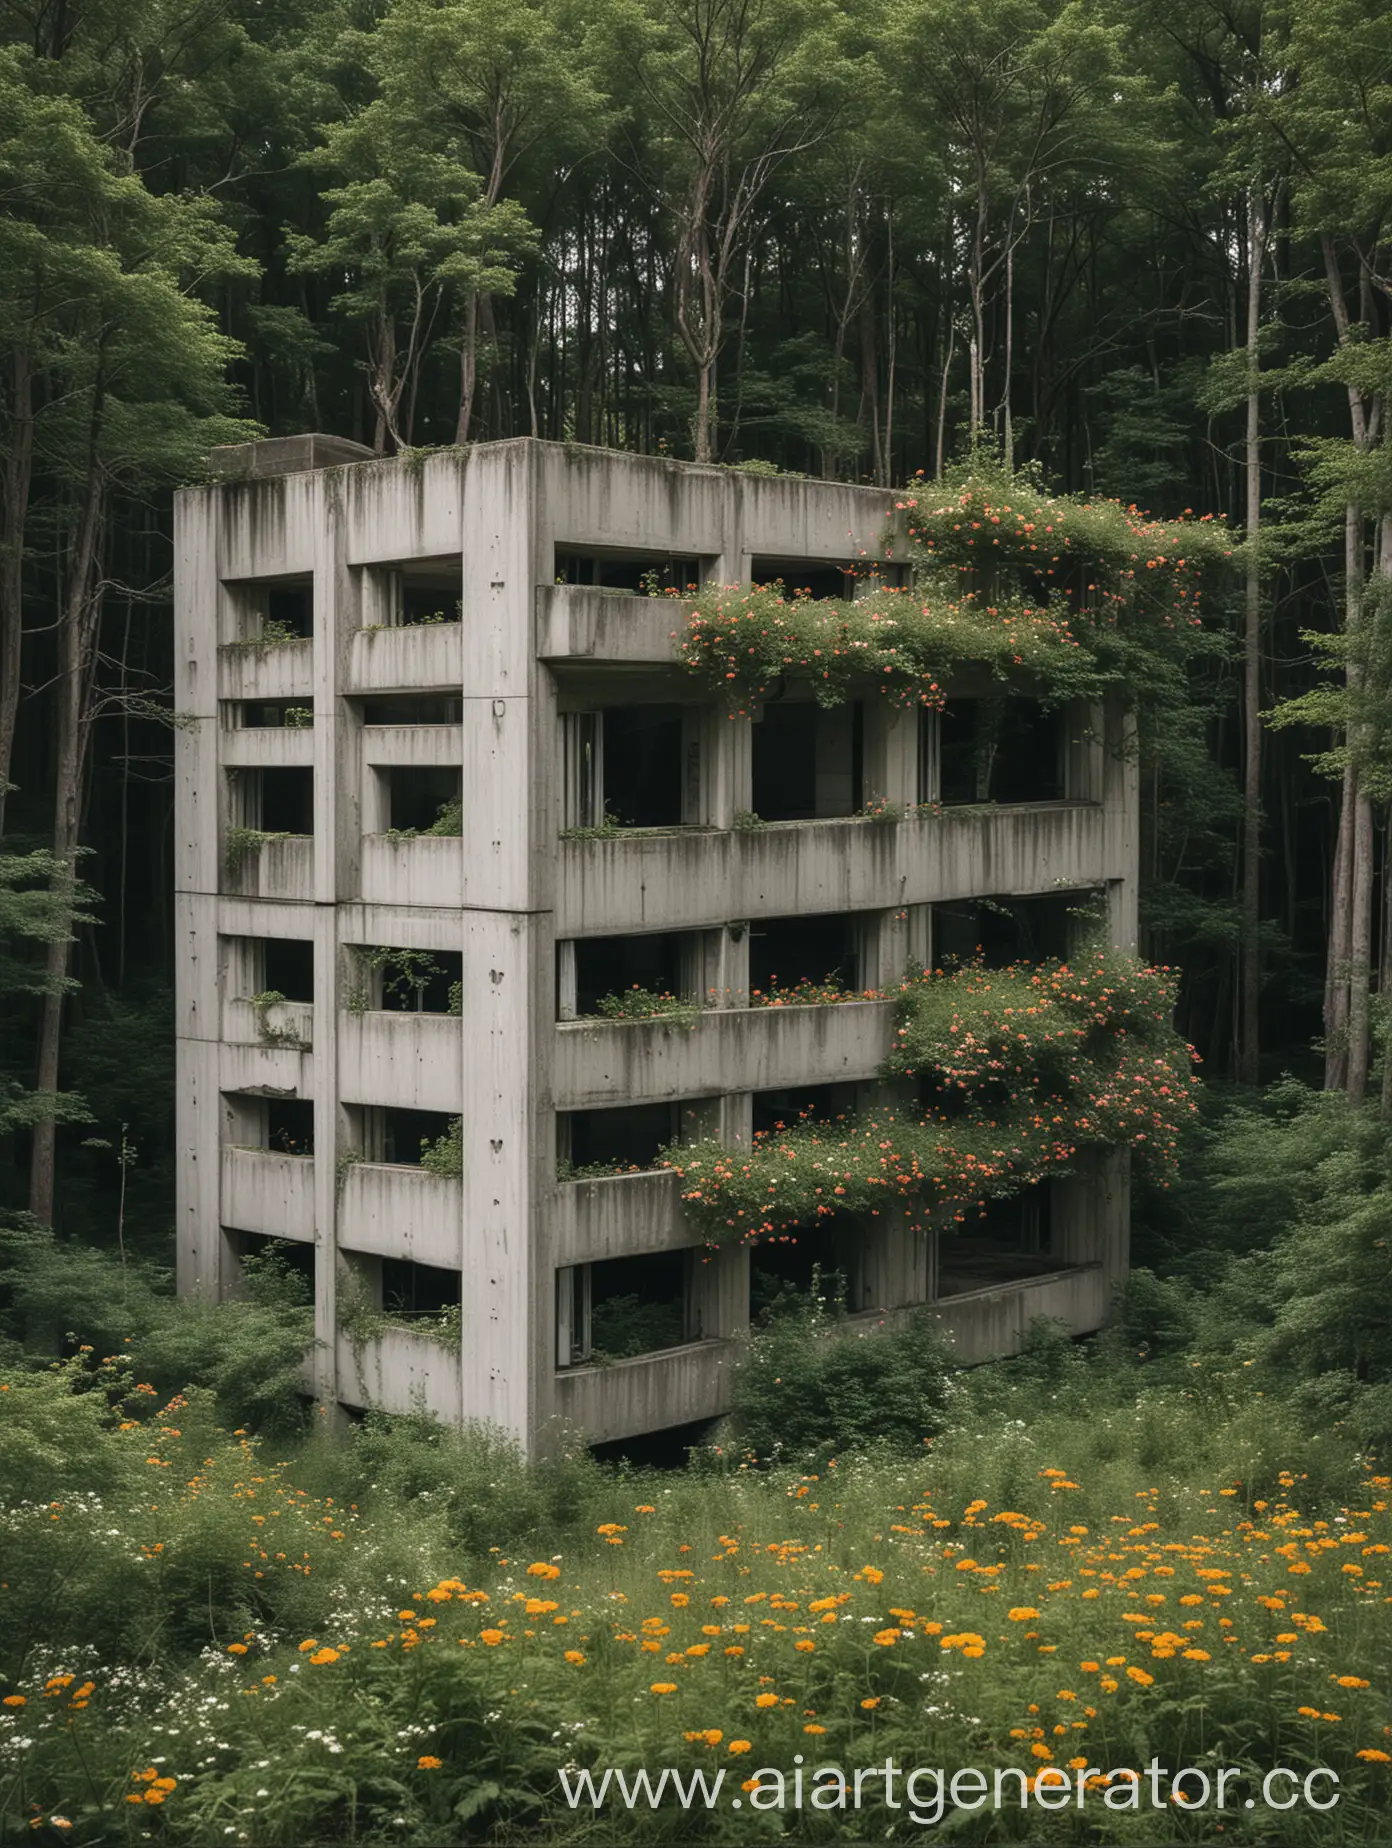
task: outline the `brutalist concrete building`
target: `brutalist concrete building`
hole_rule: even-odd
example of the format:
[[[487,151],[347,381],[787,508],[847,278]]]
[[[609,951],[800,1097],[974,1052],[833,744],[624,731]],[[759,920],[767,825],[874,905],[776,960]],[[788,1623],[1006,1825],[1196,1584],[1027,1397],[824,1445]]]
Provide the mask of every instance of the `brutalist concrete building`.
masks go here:
[[[675,657],[685,585],[772,582],[824,597],[902,580],[887,492],[519,440],[382,462],[331,438],[302,436],[226,452],[222,480],[179,496],[177,550],[178,792],[180,1279],[183,1290],[235,1294],[249,1258],[270,1248],[313,1282],[316,1390],[331,1402],[494,1422],[535,1448],[563,1421],[597,1442],[690,1424],[725,1406],[734,1338],[770,1293],[834,1270],[853,1313],[871,1320],[930,1301],[968,1360],[1011,1349],[1037,1314],[1095,1329],[1126,1266],[1127,1158],[1104,1154],[992,1211],[967,1234],[833,1224],[752,1250],[702,1247],[657,1152],[676,1141],[713,1134],[732,1144],[805,1115],[835,1117],[876,1101],[894,1003],[757,1005],[802,983],[875,990],[917,964],[979,952],[1000,962],[1066,952],[1078,899],[1102,892],[1115,941],[1134,942],[1138,788],[1119,707],[1055,711],[964,678],[940,715],[895,709],[875,691],[828,712],[792,681],[741,720],[710,699]],[[688,999],[693,1010],[640,1021],[606,1017],[632,988]],[[949,820],[884,825],[864,810],[940,802]]]

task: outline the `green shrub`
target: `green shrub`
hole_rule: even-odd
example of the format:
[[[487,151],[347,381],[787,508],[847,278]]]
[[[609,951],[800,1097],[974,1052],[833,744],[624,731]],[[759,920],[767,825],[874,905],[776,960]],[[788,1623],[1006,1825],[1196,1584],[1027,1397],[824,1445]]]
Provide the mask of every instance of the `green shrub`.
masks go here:
[[[943,1428],[954,1390],[950,1352],[927,1314],[912,1315],[901,1326],[888,1328],[858,1324],[831,1310],[816,1293],[794,1306],[786,1306],[750,1337],[734,1369],[729,1436],[734,1446],[765,1462],[780,1460],[802,1465],[883,1443],[916,1450]]]

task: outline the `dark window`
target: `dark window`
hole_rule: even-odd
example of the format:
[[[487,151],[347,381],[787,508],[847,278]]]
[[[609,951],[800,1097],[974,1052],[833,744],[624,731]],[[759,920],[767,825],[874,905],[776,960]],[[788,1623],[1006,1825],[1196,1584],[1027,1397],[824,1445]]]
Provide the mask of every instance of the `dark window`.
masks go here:
[[[940,796],[944,805],[984,802],[1023,803],[1061,800],[1064,795],[1063,718],[1059,710],[1045,712],[1037,700],[1013,696],[1004,698],[951,701],[940,715]]]
[[[312,585],[275,587],[268,590],[266,610],[267,622],[290,630],[296,637],[307,638],[313,634],[313,598]]]
[[[654,1104],[573,1111],[557,1116],[562,1154],[572,1171],[599,1168],[617,1172],[654,1167],[660,1151],[677,1139],[677,1108],[669,1103]]]
[[[612,708],[603,712],[604,740],[604,792],[606,809],[626,826],[678,826],[682,820],[682,715],[680,706],[656,705]]]
[[[863,711],[860,701],[828,712],[812,702],[772,702],[764,707],[762,719],[754,726],[752,742],[752,797],[754,813],[768,821],[780,821],[842,816],[854,813],[862,803]]]
[[[590,1354],[619,1359],[679,1345],[687,1338],[686,1322],[687,1255],[680,1250],[599,1262],[591,1265],[591,1301]]]
[[[267,832],[307,836],[313,833],[313,771],[309,768],[277,768],[264,768],[252,773],[259,782],[259,818],[254,825]]]
[[[462,1299],[461,1278],[459,1271],[399,1259],[383,1258],[381,1264],[382,1307],[387,1313],[399,1315],[437,1315],[446,1310],[459,1307]]]
[[[242,701],[237,711],[237,723],[243,728],[278,728],[307,729],[313,722],[313,701],[310,695],[298,699],[266,702]]]
[[[857,1089],[855,1083],[835,1083],[753,1093],[752,1104],[754,1134],[772,1134],[797,1127],[800,1122],[812,1121],[828,1123],[850,1116],[856,1109]]]
[[[389,1164],[420,1166],[423,1142],[434,1143],[449,1134],[453,1118],[447,1113],[384,1106],[381,1110],[382,1130],[382,1161]]]
[[[785,597],[805,596],[817,599],[847,599],[853,597],[856,578],[867,567],[819,560],[804,560],[755,557],[751,564],[752,582],[756,585],[781,585]]]
[[[555,582],[639,593],[654,591],[684,590],[702,580],[701,562],[698,558],[655,554],[615,553],[607,555],[599,551],[557,546],[554,557]]]
[[[278,992],[289,1002],[312,1003],[314,999],[314,946],[312,940],[269,938],[263,944],[263,967],[264,989],[269,992]]]
[[[1026,897],[967,899],[936,904],[932,907],[933,961],[939,967],[980,957],[988,967],[1003,967],[1019,961],[1036,962],[1069,955],[1072,916],[1087,895],[1075,892]]]
[[[678,933],[656,933],[646,935],[581,939],[575,944],[577,1015],[594,1015],[599,998],[638,987],[659,994],[680,993],[682,936]]]
[[[270,1099],[266,1104],[267,1148],[273,1151],[303,1156],[314,1155],[314,1109],[311,1101],[302,1099]]]
[[[462,956],[461,952],[388,949],[376,952],[367,952],[379,984],[379,1004],[382,1010],[443,1014],[458,1013],[462,978]]]
[[[751,1316],[765,1322],[815,1289],[826,1300],[857,1307],[861,1236],[851,1220],[839,1217],[813,1225],[795,1227],[777,1237],[761,1240],[751,1253]]]
[[[425,831],[433,829],[442,821],[441,811],[461,801],[461,770],[451,767],[392,766],[384,771],[387,780],[389,800],[388,824],[391,829]]]
[[[852,991],[860,987],[856,919],[851,913],[754,920],[750,926],[750,990],[764,995],[774,988],[785,990],[802,982],[823,983],[835,982]]]
[[[1057,1270],[1059,1262],[1051,1256],[1051,1186],[1046,1180],[1009,1199],[989,1203],[981,1213],[970,1213],[960,1229],[940,1236],[938,1294],[941,1298]]]
[[[447,576],[419,579],[409,575],[404,576],[401,589],[400,622],[403,627],[430,623],[458,622],[461,618],[460,579],[458,573]]]
[[[315,1288],[315,1246],[309,1242],[247,1232],[235,1232],[230,1235],[243,1268],[246,1293],[258,1298],[298,1304],[307,1307],[313,1305]]]

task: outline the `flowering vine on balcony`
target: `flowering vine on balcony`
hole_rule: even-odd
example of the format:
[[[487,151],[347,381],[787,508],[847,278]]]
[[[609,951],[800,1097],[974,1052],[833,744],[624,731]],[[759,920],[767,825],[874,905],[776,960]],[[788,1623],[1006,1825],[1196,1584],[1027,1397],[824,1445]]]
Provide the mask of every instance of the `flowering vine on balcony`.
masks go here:
[[[682,664],[741,715],[785,677],[810,683],[820,704],[834,707],[875,683],[896,704],[941,707],[946,679],[967,666],[984,667],[1000,682],[1025,682],[1050,703],[1098,696],[1107,685],[1124,684],[1140,707],[1179,696],[1176,670],[1209,644],[1199,612],[1201,578],[1232,555],[1231,535],[1212,518],[1155,521],[1115,501],[1047,496],[1031,478],[978,464],[939,483],[914,482],[895,505],[906,521],[916,582],[911,590],[881,590],[856,600],[784,598],[778,588],[711,587],[683,600],[688,625],[675,636]]]
[[[1173,1157],[1178,1127],[1193,1110],[1193,1053],[1169,1024],[1175,989],[1170,971],[1145,967],[1119,951],[1099,946],[1070,963],[1054,962],[990,970],[974,964],[954,973],[935,973],[901,990],[897,1029],[883,1072],[921,1085],[922,1106],[760,1134],[743,1150],[708,1141],[667,1152],[689,1217],[712,1245],[745,1242],[785,1232],[842,1211],[864,1219],[903,1206],[913,1226],[964,1222],[969,1212],[1067,1167],[1085,1147],[1134,1147],[1163,1165]]]

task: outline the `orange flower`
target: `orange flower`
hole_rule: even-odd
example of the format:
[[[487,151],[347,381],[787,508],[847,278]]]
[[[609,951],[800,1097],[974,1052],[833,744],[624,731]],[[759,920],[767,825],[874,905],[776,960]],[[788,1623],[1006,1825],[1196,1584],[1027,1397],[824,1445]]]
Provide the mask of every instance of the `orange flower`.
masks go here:
[[[560,1568],[548,1562],[535,1562],[527,1567],[527,1575],[539,1578],[551,1580],[560,1577]]]
[[[564,1652],[564,1657],[565,1661],[573,1665],[578,1665],[583,1664],[586,1659],[582,1652],[572,1649]]]
[[[492,1647],[501,1644],[505,1639],[505,1632],[495,1628],[488,1628],[480,1631],[480,1640],[487,1646]]]
[[[426,1754],[418,1757],[417,1768],[423,1770],[437,1770],[442,1768],[442,1760],[436,1756]]]
[[[650,1691],[656,1695],[665,1695],[675,1691],[677,1684],[668,1682],[658,1682],[651,1685]]]
[[[747,1753],[753,1748],[750,1740],[736,1739],[731,1741],[727,1749],[730,1754],[741,1755]]]
[[[778,1696],[770,1691],[756,1695],[755,1706],[761,1708],[768,1708],[778,1704]]]
[[[1029,1606],[1012,1607],[1007,1613],[1009,1620],[1016,1622],[1030,1621],[1038,1619],[1040,1615],[1039,1609]]]
[[[876,1708],[881,1704],[880,1697],[867,1697],[861,1699],[860,1704],[863,1709],[872,1710]]]

